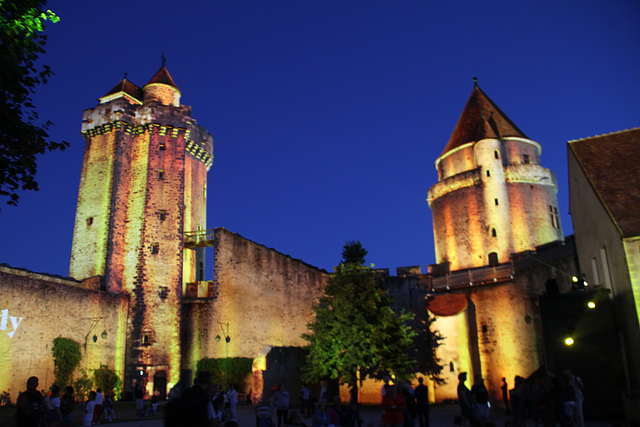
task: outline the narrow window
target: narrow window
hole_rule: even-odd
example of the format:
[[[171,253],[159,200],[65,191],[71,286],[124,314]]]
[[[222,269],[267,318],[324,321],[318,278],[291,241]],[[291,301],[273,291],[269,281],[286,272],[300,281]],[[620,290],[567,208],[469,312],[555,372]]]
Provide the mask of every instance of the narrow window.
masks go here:
[[[528,154],[524,154],[523,157],[523,163],[525,164],[529,164],[531,163],[530,159],[530,155]]]
[[[493,227],[492,226],[491,233],[492,237],[497,237],[497,232],[495,228]]]
[[[90,217],[86,219],[87,226],[91,226],[93,222],[93,217]]]
[[[612,287],[612,282],[611,280],[609,264],[607,250],[604,245],[600,250],[600,258],[602,270],[602,279],[603,283],[607,287],[611,289]]]
[[[144,333],[142,333],[141,339],[141,343],[143,346],[147,346],[151,344],[150,333],[146,332]]]
[[[154,254],[158,254],[159,252],[159,244],[157,243],[153,243],[151,247],[151,253]]]
[[[482,333],[486,333],[488,332],[488,328],[486,324],[483,324],[482,327]]]
[[[158,217],[160,221],[164,221],[166,219],[167,213],[165,210],[162,210],[158,212]]]
[[[496,198],[495,197],[494,202],[497,207],[499,205],[499,201],[498,198]]]
[[[162,180],[163,179],[165,178],[165,170],[159,170],[158,173],[158,179]]]
[[[203,262],[199,262],[198,279],[200,281],[204,281],[204,264]]]
[[[449,365],[450,371],[450,372],[454,372],[454,365],[452,361],[451,361]]]
[[[552,225],[555,228],[560,228],[559,218],[558,211],[557,207],[553,206],[554,205],[549,205],[550,216]]]
[[[166,150],[166,146],[164,142],[161,142],[159,145],[159,150],[162,151]]]
[[[486,172],[486,176],[489,177],[491,176],[490,171],[491,170],[487,170]]]
[[[593,279],[594,284],[601,284],[600,276],[597,262],[597,258],[595,256],[591,258],[591,264]]]
[[[495,159],[499,159],[500,157],[499,158],[499,154],[498,150],[494,150],[494,155]]]

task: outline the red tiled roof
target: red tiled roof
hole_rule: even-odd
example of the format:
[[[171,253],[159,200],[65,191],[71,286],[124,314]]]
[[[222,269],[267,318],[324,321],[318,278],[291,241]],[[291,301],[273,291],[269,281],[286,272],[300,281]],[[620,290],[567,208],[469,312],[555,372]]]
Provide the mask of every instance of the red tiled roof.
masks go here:
[[[158,71],[145,86],[150,84],[157,83],[168,85],[174,88],[179,90],[173,80],[171,76],[165,66],[163,64]]]
[[[131,82],[124,78],[113,87],[110,91],[105,94],[102,98],[111,95],[121,92],[123,92],[129,95],[138,100],[142,100],[143,98],[142,92],[140,88]]]
[[[470,142],[475,142],[487,138],[516,137],[527,138],[525,134],[515,125],[479,87],[476,83],[469,99],[447,144],[441,156],[454,149]]]
[[[640,128],[634,129],[568,142],[569,148],[575,155],[597,194],[620,231],[623,237],[627,237],[640,235]]]

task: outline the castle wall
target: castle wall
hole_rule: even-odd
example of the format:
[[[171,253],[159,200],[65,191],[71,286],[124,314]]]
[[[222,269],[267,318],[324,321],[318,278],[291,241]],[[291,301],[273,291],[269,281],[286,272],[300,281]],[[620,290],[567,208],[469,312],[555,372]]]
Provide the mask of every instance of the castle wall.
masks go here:
[[[38,376],[41,388],[47,389],[53,382],[54,363],[51,352],[53,339],[59,336],[72,339],[80,344],[83,357],[78,368],[92,370],[104,364],[118,372],[121,378],[124,371],[124,355],[126,340],[126,328],[129,300],[127,296],[97,290],[98,281],[92,281],[95,289],[88,289],[75,281],[0,265],[0,389],[9,391],[14,402],[19,391],[24,391],[27,377]],[[102,338],[103,331],[107,333],[106,338]],[[98,341],[92,341],[95,334]]]
[[[192,331],[185,331],[183,344],[187,359],[186,365],[193,369],[197,360],[206,357],[255,357],[268,345],[279,346],[302,346],[307,343],[299,336],[307,330],[306,324],[313,319],[312,305],[321,294],[323,286],[328,276],[326,272],[244,238],[244,237],[218,227],[215,232],[214,265],[214,299],[199,302],[185,303],[185,325],[191,325]],[[224,338],[227,333],[231,341],[227,344]],[[215,341],[216,334],[221,336],[220,342]]]

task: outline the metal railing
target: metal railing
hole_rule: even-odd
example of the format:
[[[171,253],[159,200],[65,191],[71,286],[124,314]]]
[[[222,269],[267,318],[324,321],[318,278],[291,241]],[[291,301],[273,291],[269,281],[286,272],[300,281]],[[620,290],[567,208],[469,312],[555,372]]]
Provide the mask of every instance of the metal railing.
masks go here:
[[[514,276],[513,265],[510,263],[491,266],[455,271],[431,278],[431,290],[436,291],[445,292],[451,290],[456,290],[473,287],[499,283],[513,280]]]

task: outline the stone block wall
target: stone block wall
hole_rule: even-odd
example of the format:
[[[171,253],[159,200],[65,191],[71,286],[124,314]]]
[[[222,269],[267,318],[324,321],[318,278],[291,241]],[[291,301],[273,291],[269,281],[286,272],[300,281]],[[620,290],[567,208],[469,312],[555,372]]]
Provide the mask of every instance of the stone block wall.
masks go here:
[[[183,353],[183,368],[194,367],[196,362],[203,357],[257,357],[265,346],[303,346],[306,342],[299,336],[307,330],[306,324],[313,319],[312,305],[321,294],[325,282],[328,276],[327,272],[256,243],[223,228],[216,228],[215,232],[213,300],[188,302],[184,304]],[[231,338],[228,343],[224,339],[227,335]]]
[[[104,363],[122,375],[124,367],[124,353],[126,334],[126,326],[129,297],[83,287],[80,282],[57,276],[51,276],[0,265],[0,390],[7,390],[15,402],[18,392],[24,390],[27,378],[31,376],[39,376],[40,388],[47,389],[53,382],[53,372],[54,364],[51,352],[53,339],[59,336],[72,339],[80,344],[83,357],[79,368],[93,369]],[[107,338],[102,337],[104,331]],[[94,334],[98,340],[93,340]]]

